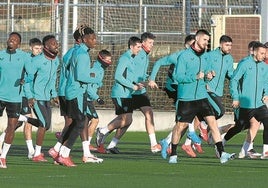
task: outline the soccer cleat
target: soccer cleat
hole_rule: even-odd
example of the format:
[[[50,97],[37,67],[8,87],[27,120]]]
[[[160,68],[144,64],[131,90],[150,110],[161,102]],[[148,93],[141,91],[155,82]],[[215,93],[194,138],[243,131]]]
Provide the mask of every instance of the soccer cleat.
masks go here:
[[[199,136],[206,142],[208,142],[208,133],[207,129],[203,128],[202,127],[201,122],[198,127],[200,132],[200,135]]]
[[[0,158],[0,168],[7,168],[6,161],[6,159],[4,158]]]
[[[163,159],[166,159],[167,158],[169,145],[165,139],[163,139],[160,141],[161,149],[161,155]]]
[[[255,159],[262,156],[263,155],[257,152],[253,149],[251,149],[247,152],[247,156],[252,159]]]
[[[53,148],[55,147],[53,147],[49,149],[48,153],[50,157],[52,157],[55,161],[57,157],[58,157],[59,153],[60,152],[58,152]]]
[[[235,157],[235,153],[230,154],[226,152],[222,152],[222,154],[220,158],[220,162],[223,164],[230,160],[233,160]]]
[[[112,147],[114,148],[108,148],[106,149],[106,153],[117,154],[121,153],[120,152],[118,148],[116,147]]]
[[[88,157],[83,157],[82,160],[84,163],[102,163],[103,161],[103,159],[99,158],[95,157],[97,156],[92,155]]]
[[[170,156],[169,161],[170,164],[176,164],[177,162],[177,155],[172,155],[174,156]]]
[[[71,167],[75,167],[76,166],[73,162],[70,157],[63,157],[60,155],[57,160],[58,163],[64,166]]]
[[[187,155],[193,158],[197,157],[196,156],[196,155],[191,146],[192,145],[187,145],[183,144],[181,147],[183,151],[184,150],[185,151]]]
[[[32,161],[37,162],[46,162],[48,161],[44,158],[44,154],[42,152],[40,155],[36,156],[35,155],[32,159]]]
[[[241,159],[246,157],[246,154],[244,149],[242,148],[244,147],[242,147],[239,153],[238,158]]]
[[[246,157],[245,153],[240,151],[238,157],[240,159],[242,159]]]
[[[259,158],[264,159],[268,159],[268,151],[267,151]]]
[[[195,132],[188,132],[187,135],[188,138],[192,140],[193,143],[199,143],[200,145],[201,141],[200,138],[197,136]]]
[[[107,152],[105,148],[104,149],[104,144],[101,144],[101,145],[97,147],[97,152],[99,153],[106,154]]]
[[[160,151],[161,151],[161,145],[159,144],[155,144],[157,145],[151,146],[151,151],[152,153],[156,153]]]
[[[89,145],[90,152],[91,151],[97,151],[97,148],[92,145]]]
[[[104,134],[100,132],[100,128],[97,128],[96,131],[96,144],[98,147],[102,144],[103,144],[105,139],[105,135]]]
[[[196,151],[201,154],[201,153],[205,153],[204,152],[202,148],[201,144],[195,143],[192,145],[194,146]]]

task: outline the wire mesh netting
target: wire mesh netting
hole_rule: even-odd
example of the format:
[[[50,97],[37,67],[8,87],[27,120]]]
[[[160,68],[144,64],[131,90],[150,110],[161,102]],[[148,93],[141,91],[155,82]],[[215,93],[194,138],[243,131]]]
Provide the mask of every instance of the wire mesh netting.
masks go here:
[[[258,14],[260,9],[260,1],[256,0],[230,0],[228,1],[208,0],[131,0],[69,0],[69,7],[68,32],[68,48],[73,45],[72,31],[79,24],[85,23],[91,26],[98,35],[98,46],[91,52],[92,60],[96,59],[96,55],[99,50],[104,49],[111,51],[113,58],[113,65],[106,70],[103,86],[100,90],[99,93],[106,102],[104,106],[96,106],[99,108],[113,108],[110,96],[111,87],[113,84],[114,71],[118,57],[127,49],[127,42],[130,36],[134,35],[138,36],[145,31],[149,31],[155,34],[156,38],[154,48],[151,54],[149,72],[150,73],[154,62],[159,58],[183,48],[184,37],[188,34],[193,33],[200,28],[210,30],[211,24],[211,16],[217,14],[217,15],[228,14]],[[7,34],[12,31],[16,31],[22,34],[23,41],[21,48],[28,51],[28,40],[34,37],[39,37],[40,39],[47,34],[55,34],[60,42],[62,41],[62,33],[64,2],[63,0],[48,0],[38,1],[26,0],[22,2],[18,0],[0,1],[0,37],[1,41],[0,45],[3,50],[6,46]],[[173,110],[174,107],[162,89],[164,87],[167,74],[168,67],[161,67],[157,76],[156,81],[161,88],[157,90],[148,89],[152,105],[155,110]],[[230,98],[226,80],[226,85],[224,95],[224,103],[228,112],[232,111]]]

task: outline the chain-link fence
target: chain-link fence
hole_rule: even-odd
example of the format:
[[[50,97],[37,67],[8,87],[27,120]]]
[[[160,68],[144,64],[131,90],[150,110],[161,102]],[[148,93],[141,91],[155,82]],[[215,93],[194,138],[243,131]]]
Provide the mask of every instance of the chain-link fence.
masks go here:
[[[113,65],[107,69],[104,81],[104,85],[100,90],[100,95],[107,103],[103,106],[96,106],[104,108],[113,108],[110,98],[110,93],[113,82],[114,71],[117,59],[127,48],[127,42],[130,36],[135,35],[139,36],[143,31],[149,31],[153,33],[157,36],[154,48],[150,55],[151,55],[149,73],[154,62],[161,57],[183,48],[183,39],[187,34],[192,33],[201,28],[206,29],[210,31],[211,23],[211,15],[216,14],[260,14],[260,1],[256,0],[231,0],[227,1],[209,0],[107,0],[75,0],[69,1],[68,18],[67,25],[68,23],[68,48],[73,45],[72,33],[74,29],[78,24],[87,23],[93,28],[98,35],[98,47],[90,52],[94,60],[98,51],[102,49],[107,49],[112,52],[113,58]],[[42,1],[32,1],[28,0],[22,1],[9,0],[4,2],[0,2],[0,36],[2,49],[6,47],[6,42],[7,34],[12,31],[16,31],[22,34],[23,40],[22,49],[28,50],[28,40],[34,37],[39,37],[40,39],[47,34],[52,34],[56,35],[59,41],[62,42],[62,33],[64,13],[64,4],[67,1],[48,0]],[[152,90],[148,88],[148,91],[154,110],[174,110],[172,103],[161,89],[163,88],[167,74],[167,67],[163,67],[159,71],[156,82],[160,85],[160,90]],[[226,88],[224,100],[227,111],[231,111],[230,105],[231,101]]]

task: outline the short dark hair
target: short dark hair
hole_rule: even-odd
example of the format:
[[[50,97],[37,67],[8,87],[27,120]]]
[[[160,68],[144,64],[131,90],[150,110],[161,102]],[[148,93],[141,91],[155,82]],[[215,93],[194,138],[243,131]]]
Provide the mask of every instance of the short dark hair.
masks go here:
[[[40,39],[36,38],[33,38],[29,40],[29,46],[38,45],[42,45],[42,43]]]
[[[207,30],[203,29],[201,29],[197,31],[195,35],[197,36],[198,35],[202,35],[200,34],[205,35],[211,36],[210,35],[210,34]]]
[[[154,39],[157,37],[155,35],[149,32],[144,32],[141,36],[141,40],[142,42],[148,39],[149,38],[150,39]]]
[[[11,35],[15,35],[14,34],[18,36],[20,40],[21,43],[22,39],[22,38],[20,33],[16,32],[12,32],[9,34],[9,38]]]
[[[248,49],[253,48],[254,48],[254,46],[258,43],[260,42],[257,41],[252,41],[248,43]]]
[[[188,34],[185,38],[184,43],[185,44],[191,41],[191,40],[195,40],[195,35],[191,34],[189,36]]]
[[[42,42],[45,47],[46,42],[51,39],[54,39],[56,37],[53,35],[47,35],[43,38]]]
[[[260,42],[259,42],[255,43],[255,45],[253,46],[253,50],[257,50],[259,48],[268,48],[265,46],[266,45]]]
[[[231,37],[226,35],[223,35],[221,36],[219,42],[220,40],[220,43],[228,42],[232,42],[232,38]]]
[[[130,48],[130,46],[133,46],[137,44],[137,43],[141,43],[141,39],[139,37],[133,36],[129,38],[128,43],[128,48]]]

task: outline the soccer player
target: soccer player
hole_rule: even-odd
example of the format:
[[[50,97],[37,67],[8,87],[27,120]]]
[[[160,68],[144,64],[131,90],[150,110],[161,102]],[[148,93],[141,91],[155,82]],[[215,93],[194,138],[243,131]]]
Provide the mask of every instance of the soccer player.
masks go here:
[[[26,64],[26,71],[28,76],[30,89],[31,92],[26,93],[26,97],[28,98],[30,107],[32,108],[37,118],[41,124],[38,128],[36,138],[36,142],[35,151],[34,155],[32,159],[35,162],[46,162],[44,155],[41,151],[46,131],[50,128],[51,124],[51,119],[52,113],[50,103],[52,99],[56,103],[58,103],[56,88],[57,71],[59,64],[59,60],[57,56],[59,46],[57,41],[54,35],[47,35],[42,39],[43,47],[43,53],[38,56],[34,57],[31,64]]]
[[[24,115],[28,117],[32,117],[32,114],[31,109],[28,104],[28,100],[24,95],[22,99],[21,115],[20,115],[18,124],[17,125],[16,130],[20,127],[22,126],[23,122],[25,123],[24,130],[23,128],[24,134],[24,136],[28,150],[28,159],[32,159],[32,158],[34,154],[34,149],[32,139],[32,124],[28,123],[27,121],[28,121],[26,117],[21,116],[22,115]],[[42,42],[37,38],[33,38],[29,40],[29,44],[31,52],[26,54],[29,56],[29,60],[28,64],[30,62],[32,57],[34,57],[38,55],[42,52]],[[0,136],[0,151],[2,148],[2,143],[3,143],[6,132],[5,130]],[[21,86],[20,91],[21,92],[25,95],[24,93],[24,89],[22,92],[22,88],[24,86]],[[22,80],[24,79],[25,75],[22,75]],[[25,73],[25,69],[24,68],[23,74]],[[23,119],[24,117],[24,121]],[[1,154],[1,150],[0,152]]]
[[[240,126],[249,121],[250,124],[249,129],[249,133],[246,140],[243,145],[244,152],[248,151],[249,144],[253,141],[257,133],[258,128],[259,124],[254,123],[255,121],[262,122],[264,127],[263,136],[263,152],[261,158],[266,160],[268,157],[268,110],[266,105],[268,101],[268,67],[264,62],[266,51],[266,46],[261,43],[256,43],[253,49],[253,56],[249,56],[245,58],[240,61],[236,70],[231,80],[230,88],[233,101],[232,105],[235,109],[239,107],[239,114],[238,121]],[[254,120],[252,123],[252,118]]]
[[[191,46],[191,45],[195,40],[195,35],[189,35],[185,37],[184,44],[185,49],[183,50],[178,51],[167,56],[163,57],[156,61],[154,65],[150,76],[148,85],[152,88],[158,88],[158,86],[155,81],[156,76],[158,71],[159,71],[160,66],[169,66],[168,74],[164,90],[167,94],[169,98],[173,99],[174,105],[176,105],[177,97],[177,84],[173,76],[174,71],[177,61],[178,56],[186,49]],[[201,141],[197,135],[196,136],[194,125],[192,122],[190,125],[189,123],[189,132],[184,145],[183,148],[187,153],[188,155],[192,157],[196,157],[196,155],[192,149],[191,142],[191,138],[193,139],[196,146],[195,146],[201,154],[203,152],[201,146]],[[160,141],[161,147],[161,154],[164,159],[168,158],[167,157],[167,151],[171,142],[172,131],[171,131],[168,136]]]
[[[145,124],[146,130],[149,136],[151,152],[154,153],[161,151],[161,145],[157,143],[155,132],[155,127],[154,122],[153,111],[151,105],[150,100],[147,94],[147,93],[145,86],[142,90],[138,90],[132,93],[133,106],[133,110],[138,109],[142,112],[145,118]],[[144,32],[141,36],[142,45],[142,49],[134,59],[134,68],[135,74],[134,72],[135,78],[134,83],[144,83],[146,82],[148,78],[149,54],[152,50],[153,49],[154,41],[156,37],[152,33],[148,32]],[[120,139],[127,130],[128,127],[125,127],[121,129],[117,129],[116,133],[109,145],[107,146],[107,150],[111,153],[116,153],[117,149],[114,149]]]
[[[101,50],[98,54],[97,60],[94,63],[92,67],[91,72],[95,74],[96,79],[95,83],[92,83],[88,84],[87,93],[88,91],[87,103],[87,107],[88,107],[86,119],[84,128],[80,136],[81,136],[82,144],[83,146],[84,156],[88,156],[86,154],[88,148],[90,148],[90,143],[94,134],[99,121],[99,118],[93,102],[95,101],[99,104],[102,105],[104,104],[104,100],[102,100],[98,94],[98,89],[103,85],[102,82],[104,76],[104,72],[107,67],[111,65],[112,61],[111,60],[112,56],[110,52],[106,50]],[[83,162],[92,162],[91,158],[87,158],[83,157]],[[95,152],[98,149],[96,148]],[[91,147],[91,151],[93,148]]]
[[[254,118],[251,119],[251,123],[248,121],[244,121],[242,126],[240,123],[239,118],[239,108],[235,108],[234,111],[234,120],[235,124],[230,124],[223,126],[219,127],[219,129],[222,135],[223,139],[223,144],[225,145],[227,141],[228,141],[234,136],[243,130],[248,129],[251,125],[251,130],[252,132],[254,127],[254,132],[257,132],[260,126],[260,123]],[[253,149],[253,141],[249,143],[248,144],[246,140],[243,145],[249,145],[247,152],[246,150],[245,152],[242,146],[240,153],[239,151],[238,159],[239,158],[243,158],[247,156],[251,158],[255,158],[261,156],[261,154],[257,152]],[[247,56],[243,59],[247,59],[249,57],[253,56],[254,54],[253,55],[254,50],[253,50],[255,45],[259,43],[256,41],[250,41],[248,45],[248,56]],[[209,138],[210,138],[208,142],[211,143],[211,134],[209,134]],[[248,131],[248,135],[253,134]],[[239,61],[242,62],[243,60]]]
[[[7,48],[0,51],[0,57],[1,55],[0,64],[0,73],[1,77],[0,82],[0,116],[2,116],[5,109],[8,118],[7,123],[6,133],[3,146],[2,148],[2,152],[0,156],[0,168],[7,168],[6,161],[6,157],[9,150],[13,141],[15,134],[15,129],[16,129],[21,108],[22,96],[22,92],[20,92],[21,88],[21,76],[25,74],[23,74],[23,70],[25,65],[29,60],[28,55],[23,51],[19,49],[22,40],[21,35],[17,32],[11,32],[7,40]]]
[[[220,156],[220,162],[225,163],[232,158],[233,158],[234,154],[225,153],[221,138],[218,128],[217,123],[215,116],[214,111],[208,100],[205,79],[210,81],[213,77],[210,61],[209,63],[206,50],[210,36],[208,31],[202,29],[197,31],[195,35],[196,39],[192,46],[186,50],[178,57],[178,61],[176,65],[175,79],[177,80],[178,84],[178,100],[176,114],[176,124],[173,129],[172,135],[171,154],[169,159],[169,163],[177,163],[177,147],[179,142],[181,138],[182,132],[188,127],[188,123],[192,122],[195,116],[200,117],[205,119],[209,126],[212,133],[215,144]]]
[[[132,95],[133,91],[139,90],[143,88],[143,84],[139,83],[135,83],[135,64],[134,66],[135,61],[134,59],[141,49],[142,44],[141,43],[141,39],[137,37],[130,37],[128,43],[128,50],[123,54],[119,58],[115,73],[115,82],[112,88],[111,97],[115,107],[115,114],[118,116],[112,120],[106,127],[97,128],[96,137],[96,143],[99,148],[98,148],[101,153],[105,153],[106,152],[104,148],[105,139],[113,130],[118,129],[126,129],[130,126],[132,122],[133,104]],[[114,146],[112,151],[111,149],[110,152],[115,153],[119,153],[118,149]],[[115,139],[111,141],[115,143]]]
[[[95,74],[91,74],[91,69],[90,65],[91,59],[89,54],[89,50],[95,48],[97,41],[95,32],[90,27],[86,26],[80,28],[79,31],[81,38],[82,43],[78,49],[74,51],[70,60],[69,72],[66,85],[65,93],[67,109],[67,116],[72,119],[72,123],[69,125],[67,133],[63,135],[61,135],[65,140],[60,148],[57,158],[55,158],[56,162],[65,166],[72,167],[76,166],[70,157],[70,153],[73,146],[77,138],[81,133],[84,127],[85,123],[86,113],[87,107],[86,103],[87,97],[87,88],[89,83],[94,83],[95,79]],[[88,156],[83,156],[91,159],[98,163],[103,162],[103,159],[98,158],[90,155],[91,154],[88,147]]]

